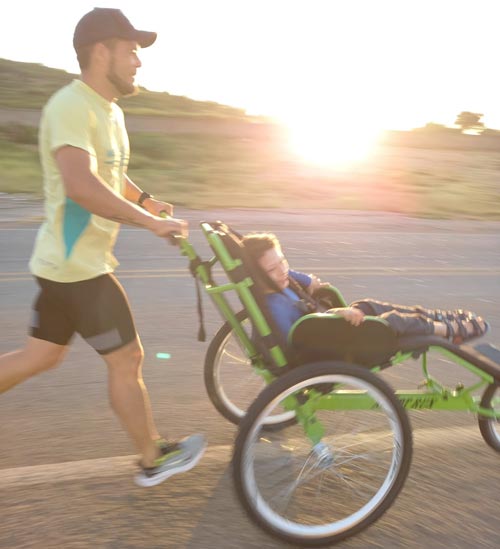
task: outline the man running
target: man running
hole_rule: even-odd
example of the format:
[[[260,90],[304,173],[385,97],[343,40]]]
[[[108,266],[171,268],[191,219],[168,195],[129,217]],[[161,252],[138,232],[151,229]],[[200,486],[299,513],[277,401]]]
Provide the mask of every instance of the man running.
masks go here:
[[[58,365],[65,355],[73,335],[77,332],[102,356],[108,368],[110,404],[141,456],[139,471],[135,478],[137,485],[154,486],[172,475],[193,468],[203,454],[206,444],[202,435],[194,435],[179,442],[168,442],[159,435],[153,420],[147,391],[141,373],[144,354],[124,290],[112,273],[118,264],[112,252],[121,223],[147,229],[163,239],[175,232],[187,236],[187,221],[172,218],[173,206],[157,200],[134,184],[127,174],[129,143],[122,110],[116,105],[116,99],[136,93],[135,74],[141,65],[137,50],[153,45],[157,33],[137,30],[119,9],[96,8],[82,17],[75,28],[73,43],[81,70],[81,76],[54,94],[43,110],[39,136],[39,146],[44,178],[45,220],[38,233],[29,267],[40,288],[35,302],[30,334],[24,348],[0,357],[0,393],[35,375]],[[161,218],[162,211],[169,215],[168,219]]]

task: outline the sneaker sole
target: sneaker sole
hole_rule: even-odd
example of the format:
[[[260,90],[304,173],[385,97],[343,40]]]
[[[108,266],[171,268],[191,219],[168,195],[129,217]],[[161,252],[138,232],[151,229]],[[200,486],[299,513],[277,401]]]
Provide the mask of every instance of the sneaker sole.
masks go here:
[[[135,476],[134,480],[137,485],[143,487],[150,487],[155,486],[163,482],[172,476],[181,473],[186,472],[195,467],[199,462],[203,456],[207,447],[206,443],[201,450],[195,458],[191,461],[182,466],[180,466],[172,470],[168,470],[149,478],[139,474]]]

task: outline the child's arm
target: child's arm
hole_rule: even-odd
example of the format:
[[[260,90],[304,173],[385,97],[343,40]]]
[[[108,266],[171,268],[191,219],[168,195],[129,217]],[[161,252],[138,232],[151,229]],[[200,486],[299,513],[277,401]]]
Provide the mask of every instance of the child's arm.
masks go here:
[[[336,314],[343,317],[348,322],[355,326],[359,326],[364,320],[365,315],[361,310],[353,307],[344,307],[340,308],[336,308],[330,309],[326,312]]]

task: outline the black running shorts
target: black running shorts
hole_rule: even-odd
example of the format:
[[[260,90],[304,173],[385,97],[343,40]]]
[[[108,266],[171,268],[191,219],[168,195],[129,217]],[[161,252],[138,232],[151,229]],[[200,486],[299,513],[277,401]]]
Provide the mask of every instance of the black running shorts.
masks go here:
[[[33,307],[34,311],[30,334],[36,338],[62,345],[67,345],[75,333],[80,334],[99,354],[104,355],[116,350],[133,341],[136,336],[136,330],[125,291],[113,274],[105,274],[93,279],[69,283],[60,283],[36,277],[40,290]]]

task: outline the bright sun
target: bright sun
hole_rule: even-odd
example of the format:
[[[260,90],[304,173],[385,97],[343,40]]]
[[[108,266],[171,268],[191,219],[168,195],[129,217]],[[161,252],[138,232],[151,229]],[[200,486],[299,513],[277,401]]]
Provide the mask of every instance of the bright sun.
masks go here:
[[[336,124],[332,121],[314,119],[303,122],[299,121],[286,123],[291,150],[305,162],[332,169],[347,169],[352,166],[368,159],[373,152],[382,131],[378,128],[366,126],[360,128],[350,125]]]

